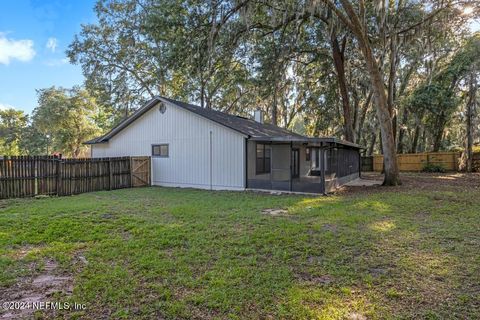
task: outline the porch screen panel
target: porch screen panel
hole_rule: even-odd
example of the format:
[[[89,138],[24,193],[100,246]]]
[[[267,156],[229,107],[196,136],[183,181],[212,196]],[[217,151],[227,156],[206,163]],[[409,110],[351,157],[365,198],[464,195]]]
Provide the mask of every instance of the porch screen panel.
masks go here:
[[[271,146],[267,144],[263,144],[252,141],[247,141],[247,187],[255,189],[271,189]],[[261,151],[259,146],[263,146]]]
[[[320,152],[320,148],[316,146],[306,146],[299,144],[292,146],[300,150],[300,162],[299,164],[300,168],[300,172],[299,176],[292,179],[292,191],[299,192],[318,193],[322,192],[320,171],[321,165]],[[310,152],[310,157],[307,157],[306,149],[309,148]]]
[[[331,145],[326,151],[326,163],[325,178],[326,190],[329,192],[333,190],[337,187],[357,177],[354,176],[359,174],[359,153],[357,149],[339,145]]]
[[[343,177],[351,175],[359,172],[359,152],[355,149],[345,148],[341,148],[343,149],[339,149],[339,158],[338,156],[339,165],[338,176]]]
[[[290,177],[291,173],[290,169],[291,155],[291,150],[290,145],[277,144],[271,144],[271,158],[272,156],[271,165],[271,177],[272,189],[277,190],[283,190],[290,191]]]

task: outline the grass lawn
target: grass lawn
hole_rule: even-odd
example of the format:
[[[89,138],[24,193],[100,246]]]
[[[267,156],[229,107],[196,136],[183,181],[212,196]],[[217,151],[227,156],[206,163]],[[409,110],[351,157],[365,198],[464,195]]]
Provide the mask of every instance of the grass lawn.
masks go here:
[[[330,197],[316,197],[234,192],[215,192],[162,188],[127,189],[108,192],[98,192],[68,197],[27,199],[0,201],[0,301],[20,300],[34,296],[41,300],[85,303],[85,310],[36,312],[38,318],[64,318],[99,319],[103,318],[188,319],[256,319],[260,318],[311,319],[457,318],[464,319],[480,318],[480,176],[446,175],[404,175],[405,184],[401,187],[346,190]],[[287,213],[274,216],[261,213],[263,209],[286,209]]]

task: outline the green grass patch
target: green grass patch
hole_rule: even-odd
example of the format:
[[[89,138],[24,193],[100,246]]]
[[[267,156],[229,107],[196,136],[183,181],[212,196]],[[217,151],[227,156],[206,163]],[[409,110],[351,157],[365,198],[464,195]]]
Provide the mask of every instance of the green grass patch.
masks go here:
[[[480,189],[473,189],[468,192],[417,190],[331,197],[279,196],[254,193],[222,192],[160,188],[144,188],[91,193],[68,197],[0,201],[0,291],[10,289],[20,279],[33,276],[42,271],[42,261],[49,259],[58,262],[60,272],[71,275],[74,280],[73,295],[67,299],[88,305],[86,311],[61,313],[56,316],[86,318],[159,318],[256,319],[261,318],[316,319],[337,319],[365,317],[374,319],[395,318],[480,318],[479,304],[480,262]],[[285,208],[289,214],[274,216],[262,214],[262,209]],[[78,254],[85,257],[89,264],[78,266]]]

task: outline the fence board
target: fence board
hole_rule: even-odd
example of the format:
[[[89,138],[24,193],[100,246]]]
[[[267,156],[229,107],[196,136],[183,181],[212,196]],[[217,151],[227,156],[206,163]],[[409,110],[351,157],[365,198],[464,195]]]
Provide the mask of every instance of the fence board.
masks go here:
[[[400,171],[421,171],[425,165],[430,164],[438,165],[442,166],[445,170],[452,171],[458,170],[458,162],[460,157],[460,153],[456,152],[437,152],[435,153],[428,153],[406,154],[398,154],[397,157],[398,166]],[[383,171],[383,155],[373,155],[373,171],[379,172]]]
[[[63,159],[52,157],[26,156],[0,157],[0,199],[22,197],[29,197],[37,195],[69,195],[95,191],[116,189],[150,185],[150,157],[134,157]],[[148,165],[138,166],[137,162],[148,163]],[[149,177],[145,178],[136,179],[137,177]]]

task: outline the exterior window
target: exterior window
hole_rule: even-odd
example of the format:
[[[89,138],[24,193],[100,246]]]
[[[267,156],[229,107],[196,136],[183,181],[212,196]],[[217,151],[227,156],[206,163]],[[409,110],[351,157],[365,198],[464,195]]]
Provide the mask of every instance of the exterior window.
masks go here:
[[[256,174],[261,174],[270,173],[271,151],[270,147],[265,144],[259,144],[259,142],[256,146]]]
[[[306,161],[310,161],[311,159],[311,148],[308,148],[308,147],[304,150],[306,151],[306,155],[305,159]]]
[[[155,157],[165,157],[165,158],[169,157],[169,145],[167,144],[160,144],[158,145],[152,145],[152,156]]]
[[[320,148],[312,148],[312,166],[312,170],[320,170],[321,162],[320,152]],[[323,163],[324,161],[324,168],[326,172],[328,168],[328,163],[332,160],[330,159],[331,155],[331,151],[326,150],[325,149]]]

